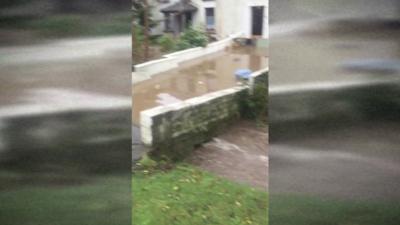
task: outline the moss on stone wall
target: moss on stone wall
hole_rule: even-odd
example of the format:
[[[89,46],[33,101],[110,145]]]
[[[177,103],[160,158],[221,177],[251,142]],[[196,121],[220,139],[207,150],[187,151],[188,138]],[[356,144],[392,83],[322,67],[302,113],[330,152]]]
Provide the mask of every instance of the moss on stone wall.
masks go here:
[[[192,105],[181,109],[159,114],[153,117],[152,136],[153,143],[151,156],[160,159],[166,159],[174,161],[180,160],[184,158],[192,151],[194,147],[210,140],[226,129],[230,125],[241,118],[256,120],[265,124],[267,120],[268,88],[268,74],[266,73],[255,78],[254,86],[251,92],[247,88],[236,92],[212,99],[206,102]]]

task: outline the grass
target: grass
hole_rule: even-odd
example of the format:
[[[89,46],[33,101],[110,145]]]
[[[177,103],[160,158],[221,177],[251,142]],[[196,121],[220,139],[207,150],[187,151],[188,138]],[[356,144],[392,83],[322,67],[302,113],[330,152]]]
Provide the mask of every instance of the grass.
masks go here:
[[[314,197],[279,195],[270,195],[270,220],[272,224],[277,225],[396,225],[400,224],[400,205],[396,202],[374,202],[362,201],[356,202],[348,200],[325,200]]]
[[[268,208],[267,193],[262,191],[228,181],[188,165],[180,164],[173,169],[166,172],[160,171],[139,170],[134,173],[132,182],[133,196],[133,225],[202,225],[206,224],[221,225],[247,225],[251,224],[260,225],[267,225],[268,221],[267,208]]]
[[[0,195],[0,224],[5,225],[69,225],[73,224],[96,225],[112,225],[129,224],[131,220],[130,181],[130,177],[124,176],[113,176],[97,178],[93,181],[78,185],[26,185],[1,190]]]

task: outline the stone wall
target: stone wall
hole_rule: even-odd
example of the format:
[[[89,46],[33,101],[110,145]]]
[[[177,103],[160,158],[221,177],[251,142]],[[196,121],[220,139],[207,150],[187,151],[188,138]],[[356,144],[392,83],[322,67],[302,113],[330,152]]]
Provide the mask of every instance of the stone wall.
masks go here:
[[[207,94],[202,96],[189,99],[181,102],[166,106],[160,106],[141,112],[140,118],[142,141],[153,149],[152,153],[158,156],[164,155],[174,160],[182,158],[197,145],[199,145],[209,140],[234,121],[240,118],[241,106],[242,98],[246,98],[249,94],[251,89],[248,85],[231,88]]]
[[[211,139],[225,124],[229,124],[233,120],[239,118],[240,114],[238,97],[240,97],[240,93],[249,91],[247,87],[237,87],[208,94],[168,106],[162,106],[154,108],[141,112],[141,127],[142,141],[147,145],[152,146],[153,152],[159,155],[165,155],[173,159],[183,158],[193,147]]]

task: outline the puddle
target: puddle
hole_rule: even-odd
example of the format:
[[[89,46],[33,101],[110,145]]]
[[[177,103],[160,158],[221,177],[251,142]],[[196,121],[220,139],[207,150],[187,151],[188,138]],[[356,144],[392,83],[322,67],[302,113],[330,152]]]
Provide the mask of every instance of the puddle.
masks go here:
[[[194,60],[182,63],[178,69],[167,71],[154,76],[153,78],[133,85],[133,123],[138,125],[140,112],[147,109],[160,105],[168,104],[224,89],[236,86],[238,81],[234,75],[234,71],[241,68],[248,68],[253,71],[257,71],[268,66],[267,49],[263,48],[247,47],[239,47],[237,48],[232,48]]]

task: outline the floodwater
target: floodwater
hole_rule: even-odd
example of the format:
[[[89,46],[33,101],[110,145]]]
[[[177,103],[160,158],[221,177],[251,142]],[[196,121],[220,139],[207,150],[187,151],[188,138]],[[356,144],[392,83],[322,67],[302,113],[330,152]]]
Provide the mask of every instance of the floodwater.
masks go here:
[[[268,66],[267,49],[251,47],[236,47],[232,48],[194,60],[182,63],[178,68],[155,75],[152,78],[133,85],[133,123],[138,125],[140,112],[147,109],[160,105],[168,104],[220,90],[232,87],[239,84],[234,75],[234,71],[241,68],[247,68],[253,71],[259,70]]]

